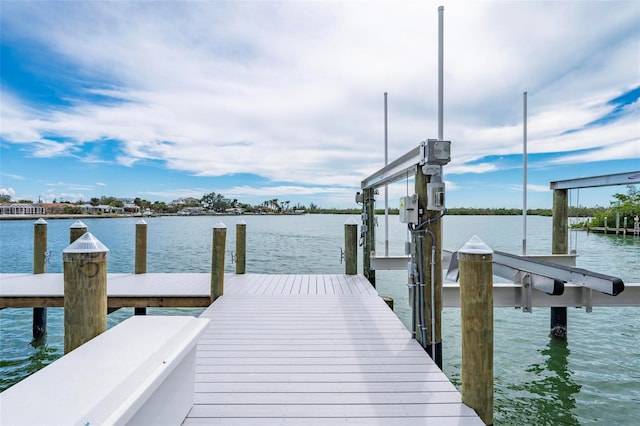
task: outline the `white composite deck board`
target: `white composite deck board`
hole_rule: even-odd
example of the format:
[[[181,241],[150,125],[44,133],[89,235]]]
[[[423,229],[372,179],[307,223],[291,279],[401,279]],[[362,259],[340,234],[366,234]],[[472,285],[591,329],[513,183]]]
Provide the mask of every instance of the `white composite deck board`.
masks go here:
[[[262,418],[218,418],[214,419],[208,418],[187,418],[183,424],[186,426],[193,425],[245,426],[287,426],[294,425],[317,426],[336,426],[340,425],[359,426],[370,426],[374,425],[387,426],[414,426],[417,424],[425,424],[441,426],[473,426],[484,425],[479,419],[471,417],[430,417],[427,419],[421,419],[402,417],[368,418],[351,418],[271,418],[267,420]]]
[[[225,293],[201,315],[211,321],[198,344],[195,383],[195,403],[184,424],[224,424],[261,425],[284,424],[290,425],[375,424],[396,425],[409,424],[482,425],[475,412],[462,404],[460,394],[427,355],[363,276],[327,275],[318,276],[288,275],[259,276],[255,275],[235,276],[225,284]]]
[[[441,382],[371,382],[367,383],[363,382],[356,383],[352,382],[326,383],[328,382],[290,383],[279,382],[269,384],[267,389],[264,383],[246,382],[223,383],[209,382],[196,382],[195,387],[197,393],[232,392],[239,394],[246,393],[333,393],[341,394],[358,393],[398,393],[433,392],[457,392],[452,383],[443,381]]]
[[[461,396],[457,391],[445,392],[424,392],[407,392],[403,393],[393,392],[384,392],[374,393],[362,392],[349,394],[329,392],[300,392],[281,395],[277,393],[255,392],[236,393],[232,392],[202,392],[196,394],[195,404],[287,404],[312,404],[319,405],[330,404],[334,405],[348,403],[353,404],[411,404],[436,403],[461,403]]]

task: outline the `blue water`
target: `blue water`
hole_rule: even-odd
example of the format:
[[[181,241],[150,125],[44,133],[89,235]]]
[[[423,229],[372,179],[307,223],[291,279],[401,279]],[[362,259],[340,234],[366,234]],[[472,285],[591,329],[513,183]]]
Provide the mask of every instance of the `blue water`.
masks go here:
[[[531,315],[518,310],[502,308],[495,310],[494,349],[495,399],[495,424],[635,424],[640,400],[640,340],[637,308],[594,308],[592,313],[569,308],[569,335],[566,342],[549,338],[549,309],[535,309]],[[258,273],[340,273],[345,269],[340,260],[340,248],[344,246],[344,222],[350,217],[339,215],[306,215],[298,216],[162,217],[148,218],[148,272],[209,272],[211,259],[212,226],[220,219],[228,226],[226,272],[235,271],[231,254],[235,246],[235,224],[240,220],[247,222],[247,271]],[[5,388],[61,356],[63,344],[62,308],[48,308],[48,335],[45,342],[31,342],[31,309],[7,309],[0,311],[0,390]],[[640,282],[640,238],[571,232],[571,248],[578,251],[577,266],[621,277],[626,282]],[[522,218],[513,216],[446,216],[443,220],[443,247],[454,251],[475,234],[493,249],[519,254],[522,249]],[[109,272],[133,272],[136,218],[82,219],[93,234],[110,249],[108,268]],[[32,273],[33,249],[33,221],[0,221],[0,273]],[[460,376],[460,310],[448,308],[443,311],[443,370],[458,387]],[[396,313],[406,325],[410,321],[406,298],[406,273],[401,271],[377,271],[377,286],[380,293],[394,297]],[[62,272],[62,251],[68,245],[70,225],[76,220],[49,220],[48,247],[51,252],[47,272]],[[551,218],[528,217],[527,254],[549,254],[551,249]],[[407,231],[395,215],[389,218],[390,255],[402,255]],[[199,315],[199,309],[149,309],[149,314],[176,314]],[[108,317],[109,327],[133,314],[133,309],[121,309]],[[384,253],[384,217],[378,217],[377,252]]]

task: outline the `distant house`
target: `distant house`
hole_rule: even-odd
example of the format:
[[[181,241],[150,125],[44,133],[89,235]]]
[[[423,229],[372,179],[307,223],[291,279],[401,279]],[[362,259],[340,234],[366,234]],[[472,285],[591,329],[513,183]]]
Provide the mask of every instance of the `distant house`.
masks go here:
[[[229,208],[224,211],[228,214],[240,215],[244,213],[244,209],[243,209],[239,207],[235,207],[233,208]]]
[[[46,214],[64,214],[68,209],[76,207],[74,204],[68,203],[41,203],[40,205],[44,207]]]
[[[199,205],[201,201],[197,199],[192,197],[184,197],[172,201],[170,204],[175,205],[188,205],[186,206],[195,205]]]
[[[0,215],[45,215],[45,208],[41,204],[23,203],[4,203],[0,205]]]
[[[124,214],[124,208],[110,206],[108,205],[100,205],[94,206],[90,204],[85,204],[78,206],[80,210],[87,214]]]

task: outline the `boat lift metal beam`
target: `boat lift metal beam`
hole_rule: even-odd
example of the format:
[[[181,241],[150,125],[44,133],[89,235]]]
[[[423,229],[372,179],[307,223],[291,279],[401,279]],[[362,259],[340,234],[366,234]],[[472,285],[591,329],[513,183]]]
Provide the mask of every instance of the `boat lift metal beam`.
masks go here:
[[[404,178],[408,175],[415,175],[417,172],[417,168],[422,158],[421,153],[422,144],[406,153],[363,180],[361,184],[361,189],[374,189],[397,181]]]
[[[550,189],[554,190],[571,189],[620,185],[640,184],[640,171],[633,172],[596,176],[556,181],[550,182]]]

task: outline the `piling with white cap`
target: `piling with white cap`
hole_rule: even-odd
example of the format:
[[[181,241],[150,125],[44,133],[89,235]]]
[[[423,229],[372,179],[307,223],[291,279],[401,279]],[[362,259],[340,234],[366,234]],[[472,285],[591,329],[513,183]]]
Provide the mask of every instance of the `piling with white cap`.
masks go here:
[[[147,223],[141,218],[136,224],[135,256],[135,261],[134,270],[135,274],[143,274],[147,272]],[[134,307],[134,315],[146,315],[146,307]]]
[[[224,288],[224,275],[225,259],[226,233],[227,227],[220,221],[213,226],[212,262],[211,269],[211,287],[210,300],[212,304],[218,297],[223,296]]]
[[[70,227],[70,243],[72,243],[78,239],[78,238],[86,233],[88,229],[86,224],[79,220],[75,221]]]
[[[244,220],[240,220],[236,225],[236,249],[235,253],[236,263],[236,274],[245,274],[246,270],[246,223]]]
[[[462,391],[462,402],[474,409],[486,424],[493,424],[493,294],[492,251],[480,238],[474,236],[458,251],[461,312],[462,344],[462,367],[461,371]]]
[[[48,224],[43,218],[39,218],[34,224],[33,266],[33,274],[41,274],[46,272],[47,240],[47,232]],[[47,315],[46,307],[37,307],[33,309],[33,316],[32,331],[33,339],[40,339],[46,335]]]
[[[105,331],[107,327],[107,262],[109,249],[90,233],[85,233],[66,248],[63,251],[64,301],[64,348],[65,354]]]
[[[357,228],[358,224],[356,220],[351,217],[344,223],[345,237],[345,249],[344,253],[345,259],[345,274],[350,275],[357,275],[357,253],[358,241]]]

